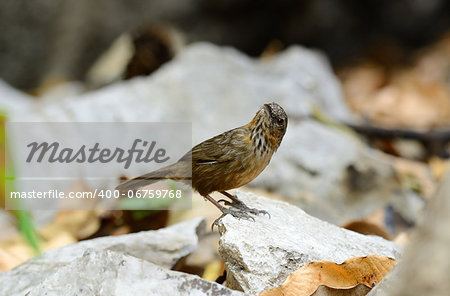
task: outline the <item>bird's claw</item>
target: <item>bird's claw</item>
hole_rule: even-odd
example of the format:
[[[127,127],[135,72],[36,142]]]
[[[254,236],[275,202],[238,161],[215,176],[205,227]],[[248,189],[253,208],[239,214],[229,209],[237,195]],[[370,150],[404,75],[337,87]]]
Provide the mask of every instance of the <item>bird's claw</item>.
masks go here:
[[[248,212],[252,214],[257,215],[261,214],[268,215],[269,218],[271,218],[271,216],[267,211],[263,210],[259,210],[255,208],[251,208],[241,201],[235,196],[234,197],[232,202],[230,202],[223,200],[226,205],[239,209],[243,211]]]
[[[263,210],[259,210],[255,208],[250,208],[249,211],[250,212],[253,214],[257,215],[261,214],[266,215],[269,217],[270,220],[271,216],[270,213],[266,212],[268,211]]]
[[[231,202],[227,200],[223,199],[218,200],[219,203],[223,202],[224,206],[225,205],[230,207],[228,208],[223,207],[221,210],[223,214],[217,219],[213,223],[211,227],[212,231],[215,225],[219,228],[219,222],[225,215],[229,214],[236,218],[240,220],[242,219],[253,220],[254,223],[256,219],[249,214],[257,215],[261,214],[268,215],[269,219],[271,216],[267,211],[263,210],[259,210],[255,208],[251,208],[241,201],[234,195]]]
[[[228,214],[229,214],[238,219],[239,220],[244,219],[249,220],[253,220],[253,222],[255,222],[255,218],[249,215],[248,212],[245,211],[240,209],[232,208],[223,208],[222,210],[221,208],[222,214],[219,218],[214,221],[211,227],[212,230],[212,232],[215,225],[218,227],[219,227],[219,222],[222,218]]]
[[[221,202],[225,203],[223,204],[229,206],[233,204],[227,200],[223,199],[221,199],[217,201],[220,203]]]

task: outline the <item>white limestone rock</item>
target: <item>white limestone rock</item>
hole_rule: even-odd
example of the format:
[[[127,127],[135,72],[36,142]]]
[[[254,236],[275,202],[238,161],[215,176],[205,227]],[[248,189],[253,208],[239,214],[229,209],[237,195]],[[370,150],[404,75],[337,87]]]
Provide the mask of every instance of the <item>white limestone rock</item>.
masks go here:
[[[7,115],[10,112],[20,112],[27,108],[27,107],[33,103],[33,98],[30,96],[20,91],[15,89],[4,81],[0,79],[0,109],[2,112],[6,112]]]
[[[54,273],[29,291],[28,296],[39,296],[43,295],[52,296],[69,296],[73,295],[84,296],[98,295],[111,296],[143,295],[168,296],[178,295],[207,296],[226,295],[233,296],[244,295],[243,293],[229,289],[219,284],[205,280],[197,276],[169,270],[145,260],[108,250],[97,251],[92,249],[87,249],[83,256],[60,268]]]
[[[250,207],[267,210],[272,218],[262,215],[255,217],[255,222],[248,220],[239,220],[229,215],[225,216],[221,221],[219,229],[221,235],[219,247],[219,252],[226,264],[227,270],[227,285],[231,288],[241,290],[250,294],[257,294],[265,290],[281,285],[288,275],[302,266],[313,261],[327,260],[340,263],[352,257],[371,255],[377,255],[386,256],[398,259],[402,250],[394,243],[377,236],[367,236],[338,227],[308,215],[303,210],[290,204],[247,193],[239,193],[238,197]]]
[[[182,258],[186,256],[196,249],[198,244],[198,236],[205,230],[205,222],[203,218],[194,218],[194,219],[155,231],[149,231],[119,236],[110,236],[84,241],[64,247],[48,251],[37,257],[31,259],[12,270],[0,274],[0,295],[24,295],[34,287],[49,278],[53,277],[57,277],[56,273],[62,268],[81,257],[86,250],[92,249],[98,251],[107,250],[124,255],[135,257],[145,261],[151,262],[163,268],[171,268]]]

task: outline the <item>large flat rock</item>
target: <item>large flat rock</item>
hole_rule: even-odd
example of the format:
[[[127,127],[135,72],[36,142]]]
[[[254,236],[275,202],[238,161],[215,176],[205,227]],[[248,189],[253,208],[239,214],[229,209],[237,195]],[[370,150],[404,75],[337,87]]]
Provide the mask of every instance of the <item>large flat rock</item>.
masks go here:
[[[198,236],[205,230],[205,223],[203,218],[194,218],[194,219],[155,231],[147,231],[138,233],[119,236],[111,236],[84,241],[64,247],[48,251],[37,257],[31,259],[10,271],[6,272],[0,274],[0,295],[24,295],[38,285],[49,278],[59,277],[55,274],[65,267],[81,257],[88,250],[94,250],[98,251],[105,250],[113,251],[116,253],[135,257],[147,262],[151,262],[163,268],[171,268],[182,258],[186,256],[196,249],[198,244]]]
[[[243,293],[229,289],[214,282],[207,281],[197,276],[168,270],[147,261],[123,254],[106,250],[100,251],[88,249],[81,257],[60,268],[53,274],[31,289],[26,295],[31,296],[39,296],[43,295],[52,296],[66,296],[76,295],[81,296],[102,295],[107,296],[146,295],[169,296],[178,295],[207,296],[226,295],[233,296],[244,295]]]
[[[399,258],[401,250],[396,244],[380,237],[363,235],[344,229],[318,219],[307,214],[299,208],[290,204],[247,193],[238,193],[239,198],[249,206],[268,211],[272,217],[262,216],[255,217],[256,221],[246,220],[239,220],[229,215],[225,216],[221,221],[219,228],[221,234],[219,252],[226,264],[227,270],[227,284],[230,288],[242,290],[247,293],[254,294],[281,285],[288,275],[302,266],[312,261],[327,260],[339,263],[356,256],[377,255]]]

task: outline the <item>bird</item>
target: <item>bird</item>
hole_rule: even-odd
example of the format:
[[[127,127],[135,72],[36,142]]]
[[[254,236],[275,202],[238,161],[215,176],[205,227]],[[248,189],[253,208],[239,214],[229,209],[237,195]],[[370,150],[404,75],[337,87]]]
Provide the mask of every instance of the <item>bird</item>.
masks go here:
[[[169,179],[187,182],[202,196],[216,206],[223,213],[211,226],[217,225],[221,218],[228,214],[239,219],[255,219],[248,214],[256,215],[263,214],[271,215],[265,211],[249,207],[233,195],[226,191],[243,186],[253,180],[264,170],[279,147],[287,129],[288,118],[283,108],[275,102],[270,102],[260,107],[251,121],[243,126],[226,131],[195,146],[175,163],[149,173],[124,182],[115,187],[121,192],[136,191],[163,179]],[[222,199],[218,201],[211,197],[211,192],[219,192],[232,201]],[[223,202],[228,208],[224,207],[220,202]]]

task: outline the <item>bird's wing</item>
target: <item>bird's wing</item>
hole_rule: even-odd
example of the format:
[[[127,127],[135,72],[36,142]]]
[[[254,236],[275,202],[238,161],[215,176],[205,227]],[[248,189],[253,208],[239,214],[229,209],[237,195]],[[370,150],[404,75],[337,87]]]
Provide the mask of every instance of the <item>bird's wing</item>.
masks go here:
[[[192,160],[193,163],[201,165],[206,164],[222,163],[232,161],[235,157],[235,153],[234,153],[230,143],[233,138],[237,136],[233,129],[222,134],[207,140],[197,145],[190,151],[179,160],[185,161]]]

